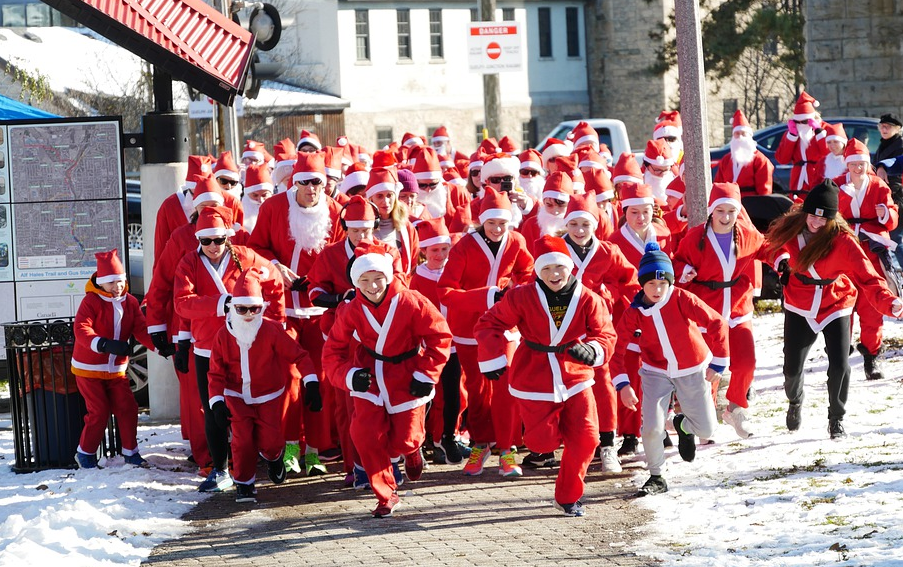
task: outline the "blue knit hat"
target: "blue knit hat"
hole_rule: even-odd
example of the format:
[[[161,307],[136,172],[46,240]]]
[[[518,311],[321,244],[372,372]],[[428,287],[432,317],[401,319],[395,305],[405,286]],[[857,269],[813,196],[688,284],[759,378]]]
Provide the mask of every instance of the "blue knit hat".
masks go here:
[[[658,244],[654,242],[645,244],[645,252],[639,264],[638,273],[638,280],[641,286],[652,280],[666,280],[673,285],[674,281],[674,272],[672,263],[668,255],[662,252]]]

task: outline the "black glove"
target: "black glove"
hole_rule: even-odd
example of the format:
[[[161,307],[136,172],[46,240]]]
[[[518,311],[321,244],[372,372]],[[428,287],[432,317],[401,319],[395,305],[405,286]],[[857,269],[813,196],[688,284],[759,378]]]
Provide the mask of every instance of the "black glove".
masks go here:
[[[412,377],[409,390],[410,394],[416,397],[424,397],[428,396],[432,393],[434,386],[431,382],[423,382]]]
[[[305,292],[308,288],[309,282],[306,276],[303,276],[298,278],[293,281],[291,287],[291,291],[300,292]]]
[[[312,300],[312,304],[317,307],[334,308],[338,306],[342,301],[343,299],[341,294],[332,294],[322,293]]]
[[[780,261],[778,268],[778,272],[780,276],[779,280],[782,286],[786,286],[789,282],[791,272],[788,260],[784,259]]]
[[[224,308],[223,306],[224,313],[228,313],[229,312],[229,308],[232,300],[232,296],[228,294],[224,302]]]
[[[319,412],[322,410],[323,406],[322,398],[320,392],[320,386],[318,381],[310,381],[305,386],[305,393],[304,402],[305,404],[311,412]]]
[[[176,370],[181,373],[187,373],[189,370],[189,358],[191,346],[190,340],[180,340],[178,344],[176,351],[173,357],[174,365]]]
[[[161,353],[168,348],[171,347],[171,343],[168,339],[166,331],[160,331],[156,332],[150,333],[150,337],[155,348]]]
[[[370,386],[372,375],[369,369],[357,369],[352,376],[352,389],[357,392],[367,392]]]
[[[586,365],[591,366],[595,361],[596,357],[596,353],[593,348],[586,344],[579,343],[572,346],[567,350],[568,354],[576,360]]]
[[[177,350],[176,346],[170,343],[165,345],[163,349],[158,349],[157,354],[165,358],[168,358],[176,354]]]
[[[506,287],[495,292],[494,297],[494,303],[498,303],[506,293],[508,289],[507,287]]]
[[[498,369],[483,373],[486,379],[494,381],[498,381],[501,377],[507,370],[507,366]]]
[[[356,291],[352,288],[344,293],[343,298],[344,301],[350,301],[354,299],[356,295]]]
[[[216,401],[211,408],[217,426],[225,431],[229,426],[231,415],[224,401]]]
[[[124,341],[102,338],[98,341],[97,346],[100,351],[120,356],[129,356],[131,353],[131,347],[128,341]]]

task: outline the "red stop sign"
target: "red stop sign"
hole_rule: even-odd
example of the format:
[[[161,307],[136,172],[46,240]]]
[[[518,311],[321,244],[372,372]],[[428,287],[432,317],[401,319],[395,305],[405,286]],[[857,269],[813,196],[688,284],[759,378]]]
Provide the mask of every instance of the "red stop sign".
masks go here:
[[[494,42],[491,42],[487,45],[486,52],[489,58],[494,60],[499,58],[502,52],[500,47],[498,43]]]

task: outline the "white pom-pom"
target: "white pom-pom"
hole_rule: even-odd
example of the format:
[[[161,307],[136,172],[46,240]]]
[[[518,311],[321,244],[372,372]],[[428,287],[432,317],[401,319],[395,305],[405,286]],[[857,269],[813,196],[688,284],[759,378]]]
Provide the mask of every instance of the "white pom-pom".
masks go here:
[[[818,108],[820,106],[820,102],[816,100],[814,101],[813,102],[813,106],[814,108]]]

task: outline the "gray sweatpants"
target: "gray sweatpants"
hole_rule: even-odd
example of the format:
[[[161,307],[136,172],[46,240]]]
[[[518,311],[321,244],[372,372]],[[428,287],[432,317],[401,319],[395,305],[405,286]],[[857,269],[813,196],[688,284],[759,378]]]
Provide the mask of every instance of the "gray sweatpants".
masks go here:
[[[661,475],[665,460],[663,441],[665,434],[665,424],[672,393],[676,393],[684,417],[683,430],[703,438],[711,438],[717,424],[717,419],[711,391],[711,384],[705,380],[705,372],[703,371],[677,378],[672,378],[663,373],[640,368],[639,372],[642,382],[642,427],[641,432],[648,469],[651,475]]]

